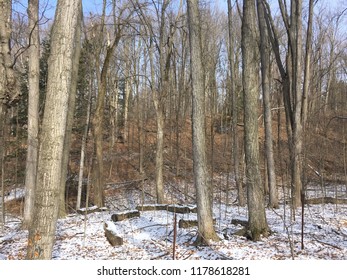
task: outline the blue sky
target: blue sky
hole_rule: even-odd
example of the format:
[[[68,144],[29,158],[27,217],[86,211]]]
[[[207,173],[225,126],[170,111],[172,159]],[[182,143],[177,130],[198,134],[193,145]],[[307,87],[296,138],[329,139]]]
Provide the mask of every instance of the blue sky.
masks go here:
[[[103,0],[82,0],[84,12],[86,15],[90,12],[95,13],[101,10]],[[341,11],[347,7],[347,0],[319,0],[317,4],[326,6],[327,9],[331,9],[332,11],[336,9],[341,9]],[[53,18],[54,16],[55,7],[57,0],[40,0],[41,8],[46,7],[47,9],[44,15],[49,18]],[[26,14],[26,9],[28,0],[15,0],[13,6],[14,10],[19,11],[24,14]],[[227,0],[210,0],[211,3],[215,2],[221,10],[227,11]],[[270,4],[274,7],[278,6],[277,4],[278,0],[268,0]],[[347,14],[345,14],[345,19],[344,21],[347,25]],[[307,5],[308,0],[304,0],[304,5]],[[178,2],[181,0],[172,0]],[[232,3],[235,3],[235,0],[232,0]],[[242,0],[239,1],[242,2]]]

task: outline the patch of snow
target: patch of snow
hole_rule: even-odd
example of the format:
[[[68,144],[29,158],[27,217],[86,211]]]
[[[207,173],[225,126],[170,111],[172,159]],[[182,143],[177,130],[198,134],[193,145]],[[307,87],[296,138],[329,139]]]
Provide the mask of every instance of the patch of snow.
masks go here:
[[[11,190],[11,191],[6,194],[5,193],[4,201],[7,202],[16,199],[23,198],[25,195],[25,188],[23,187],[19,187],[21,188],[15,188]]]
[[[245,237],[233,235],[233,233],[242,227],[231,224],[232,219],[248,219],[248,207],[240,207],[229,204],[215,202],[213,210],[216,220],[215,229],[221,238],[220,242],[213,242],[208,246],[194,246],[193,243],[197,236],[197,227],[185,228],[177,228],[176,249],[176,259],[205,259],[209,260],[218,259],[250,260],[283,259],[332,259],[347,260],[347,205],[336,205],[330,204],[305,206],[304,242],[305,247],[301,250],[301,209],[297,209],[294,220],[288,204],[275,210],[267,209],[266,213],[269,226],[273,232],[269,237],[265,237],[259,242],[248,241]],[[53,256],[54,259],[83,259],[100,260],[111,259],[128,260],[151,259],[172,259],[172,253],[174,238],[174,214],[165,210],[155,211],[141,211],[141,217],[112,223],[111,216],[117,211],[127,211],[133,203],[140,205],[142,201],[142,191],[131,190],[132,201],[127,204],[127,199],[118,195],[107,197],[109,211],[101,212],[96,212],[85,215],[70,215],[63,219],[58,220]],[[0,232],[0,250],[2,258],[13,259],[25,259],[27,242],[27,231],[21,229],[20,223],[6,222],[4,232]],[[103,228],[105,224],[114,233],[123,238],[123,246],[113,247],[107,242]],[[191,213],[177,214],[177,222],[181,219],[192,220],[197,219],[197,214]],[[117,208],[119,200],[124,206],[122,210]],[[150,198],[146,198],[147,202],[151,203]],[[225,234],[229,240],[224,239]]]

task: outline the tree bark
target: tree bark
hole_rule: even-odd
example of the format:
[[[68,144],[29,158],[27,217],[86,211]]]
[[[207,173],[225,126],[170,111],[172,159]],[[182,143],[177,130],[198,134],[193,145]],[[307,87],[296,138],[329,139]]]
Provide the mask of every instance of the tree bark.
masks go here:
[[[267,166],[266,171],[269,193],[269,206],[273,208],[279,208],[278,199],[278,193],[276,185],[276,180],[275,167],[273,147],[272,124],[271,106],[270,97],[270,50],[269,40],[264,14],[264,7],[262,4],[262,0],[257,0],[258,21],[260,33],[260,48],[261,64],[262,86],[264,114],[265,134],[265,148],[266,162]]]
[[[66,127],[65,135],[64,140],[64,146],[63,151],[62,164],[61,183],[59,199],[59,212],[58,217],[61,218],[65,217],[67,213],[66,204],[66,186],[68,167],[71,145],[71,138],[75,107],[76,99],[76,95],[78,78],[78,74],[80,51],[80,46],[75,51],[72,64],[73,66],[71,76],[72,74],[71,80],[70,91],[68,103]],[[79,28],[77,31],[76,38],[80,37],[81,30]]]
[[[113,40],[108,44],[100,75],[98,87],[98,91],[96,103],[96,107],[93,120],[92,121],[93,126],[92,133],[93,131],[94,145],[95,156],[93,159],[93,178],[92,182],[94,191],[94,205],[100,207],[104,207],[104,175],[103,152],[103,131],[105,99],[107,88],[107,75],[111,61],[112,56],[120,40],[121,36],[122,29],[119,22],[115,23],[116,27],[115,34]],[[105,22],[106,0],[103,1],[102,30],[103,30]],[[96,58],[97,62],[100,58],[101,50],[100,48]],[[100,65],[96,62],[96,66]],[[95,67],[98,69],[100,67]]]
[[[237,104],[238,100],[238,95],[235,86],[235,78],[234,45],[234,41],[232,31],[232,9],[231,0],[228,0],[228,17],[229,51],[229,55],[230,81],[230,88],[232,99],[232,127],[233,135],[232,133],[233,150],[232,148],[233,153],[233,157],[235,180],[238,192],[238,201],[240,206],[242,207],[246,205],[244,194],[243,186],[240,174],[240,160],[238,138],[237,119],[238,121],[238,108]]]
[[[252,0],[245,0],[243,4],[242,37],[241,45],[243,61],[242,74],[242,78],[244,94],[244,105],[245,149],[246,171],[246,177],[247,195],[249,215],[249,228],[252,240],[256,241],[260,239],[262,234],[265,235],[269,232],[265,213],[264,198],[262,183],[259,167],[259,155],[258,132],[258,108],[257,104],[259,95],[258,92],[258,59],[256,31],[256,23],[255,2]]]
[[[208,170],[206,150],[206,137],[205,133],[206,129],[205,118],[205,101],[204,78],[202,62],[201,40],[200,29],[201,29],[199,11],[198,1],[194,0],[187,0],[189,35],[191,59],[192,98],[192,128],[194,183],[196,190],[198,211],[197,209],[198,227],[198,236],[196,243],[203,243],[208,244],[212,240],[217,240],[219,239],[214,229],[212,211],[212,206],[210,196],[211,189],[209,180],[208,179]]]
[[[80,43],[81,14],[82,9],[80,0],[58,0],[57,7],[52,31],[51,46],[51,53],[49,58],[49,62],[47,92],[40,142],[36,187],[35,200],[32,223],[29,229],[28,245],[27,250],[27,259],[50,259],[52,255],[56,225],[59,208],[59,195],[62,182],[62,164],[63,160],[64,146],[67,124],[70,95],[73,90],[72,86],[77,84],[72,79],[76,78],[75,72],[75,67],[73,64],[78,58]]]
[[[87,143],[88,133],[90,125],[90,119],[92,103],[92,85],[89,89],[88,96],[88,100],[86,122],[82,139],[80,162],[79,172],[78,183],[77,191],[78,189],[76,205],[76,210],[80,209],[81,207],[82,190],[83,182],[83,178],[85,162],[86,145]],[[90,83],[92,84],[92,80]],[[86,204],[86,208],[88,207]]]
[[[17,75],[13,68],[13,62],[11,56],[10,42],[11,36],[11,31],[12,0],[0,0],[0,76],[0,146],[1,168],[1,187],[2,196],[0,204],[0,224],[5,223],[4,202],[4,163],[5,141],[5,122],[8,108],[15,105],[20,96],[20,88]]]
[[[39,0],[29,0],[28,12],[29,22],[29,40],[30,44],[29,51],[29,73],[28,82],[29,86],[28,107],[28,137],[27,141],[28,145],[27,152],[25,180],[25,193],[24,216],[23,225],[26,229],[30,224],[33,210],[36,179],[37,168],[38,148],[39,115],[39,84],[40,68],[39,63],[40,53],[39,30]]]

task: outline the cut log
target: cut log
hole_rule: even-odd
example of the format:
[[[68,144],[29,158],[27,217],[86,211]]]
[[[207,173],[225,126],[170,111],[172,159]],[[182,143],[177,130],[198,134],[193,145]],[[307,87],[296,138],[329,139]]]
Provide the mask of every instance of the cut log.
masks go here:
[[[198,226],[198,221],[196,220],[186,220],[180,219],[179,222],[179,228],[188,228],[196,226]]]
[[[237,218],[233,219],[232,219],[231,223],[234,225],[240,225],[246,227],[248,227],[248,220],[240,219],[235,219]]]
[[[81,208],[76,211],[78,213],[83,215],[92,213],[99,212],[107,211],[107,208],[105,207],[100,208],[96,206],[92,206],[92,207],[85,208]]]
[[[180,219],[179,222],[179,228],[188,228],[198,226],[198,221],[196,220],[188,220]],[[215,224],[216,220],[217,219],[213,219],[213,223]]]
[[[167,206],[169,205],[166,204],[143,204],[145,205],[140,205],[136,207],[137,210],[142,211],[154,211],[167,210]]]
[[[123,245],[123,240],[121,237],[117,236],[115,225],[111,222],[105,222],[104,225],[105,235],[107,239],[112,246],[119,246]]]
[[[188,213],[197,213],[197,208],[196,206],[192,206],[176,205],[168,205],[167,207],[167,211],[175,213],[185,214]]]
[[[347,204],[347,199],[338,198],[330,197],[317,197],[319,198],[314,198],[306,199],[305,202],[307,204],[342,204]]]
[[[129,210],[131,211],[126,211],[118,212],[112,215],[111,217],[112,221],[116,222],[136,217],[140,217],[140,212],[137,210]]]
[[[193,205],[192,206],[186,205],[166,204],[147,204],[145,205],[141,205],[136,207],[137,210],[142,211],[157,211],[164,210],[175,213],[179,213],[183,214],[190,213],[197,213],[197,207]]]

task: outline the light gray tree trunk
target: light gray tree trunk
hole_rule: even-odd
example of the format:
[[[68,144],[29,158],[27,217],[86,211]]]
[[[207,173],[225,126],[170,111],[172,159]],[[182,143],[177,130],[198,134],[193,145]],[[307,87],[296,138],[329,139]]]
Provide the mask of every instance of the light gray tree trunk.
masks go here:
[[[51,259],[54,241],[57,217],[58,219],[60,189],[62,185],[62,170],[67,166],[62,166],[67,125],[70,94],[76,89],[72,88],[77,84],[72,80],[77,77],[74,64],[78,58],[80,46],[81,12],[81,0],[58,0],[52,32],[51,45],[51,53],[49,59],[48,78],[46,100],[42,126],[42,130],[40,134],[40,143],[34,207],[32,222],[29,231],[27,254],[27,259]]]
[[[62,163],[61,183],[59,199],[59,213],[58,217],[61,218],[65,217],[67,213],[66,200],[66,188],[68,167],[71,145],[71,138],[75,107],[76,97],[77,84],[78,80],[78,72],[80,52],[80,47],[78,47],[75,54],[73,58],[74,59],[73,64],[71,83],[68,104],[67,118],[66,125],[66,129],[64,141],[64,145]],[[81,36],[79,34],[75,36]]]
[[[256,25],[255,0],[245,0],[243,4],[242,37],[241,45],[243,62],[242,73],[242,78],[244,94],[244,111],[245,141],[246,180],[247,192],[247,198],[249,214],[249,229],[252,240],[256,241],[260,239],[262,235],[268,234],[268,227],[265,212],[264,198],[262,182],[259,167],[258,121],[258,100],[259,96],[258,87],[258,50],[256,34]]]
[[[215,232],[213,223],[212,206],[210,196],[211,189],[208,174],[209,174],[208,169],[206,149],[206,142],[205,105],[205,92],[203,68],[202,63],[201,38],[200,31],[201,27],[200,23],[199,8],[198,1],[194,0],[187,0],[189,35],[191,62],[192,94],[192,131],[194,182],[196,190],[197,207],[198,211],[197,215],[198,219],[198,237],[196,241],[197,244],[202,243],[208,244],[212,240],[217,240],[219,239]]]
[[[232,28],[233,21],[232,20],[232,7],[231,0],[228,0],[228,17],[229,51],[229,64],[231,80],[230,83],[230,88],[232,99],[232,130],[233,132],[232,137],[233,147],[232,151],[233,153],[233,157],[235,180],[238,192],[238,199],[239,205],[243,207],[246,203],[245,200],[243,187],[242,180],[242,176],[240,176],[240,160],[238,138],[238,131],[237,127],[238,113],[238,108],[237,104],[238,100],[238,96],[235,85],[235,70],[234,47],[234,42]]]
[[[257,0],[258,21],[259,25],[260,35],[260,46],[261,64],[262,86],[264,114],[265,134],[265,150],[266,162],[267,166],[266,171],[267,180],[269,192],[269,206],[273,208],[279,208],[278,199],[278,193],[276,185],[276,180],[275,167],[273,147],[272,124],[272,119],[270,97],[270,56],[271,48],[268,35],[264,14],[264,7],[261,0]]]
[[[37,168],[38,146],[39,116],[39,84],[40,68],[39,63],[40,53],[39,30],[39,0],[29,0],[28,12],[29,22],[29,40],[30,44],[29,51],[29,72],[28,83],[29,87],[28,106],[28,137],[27,144],[28,142],[25,177],[25,193],[24,216],[23,225],[26,229],[30,224],[33,210],[36,179]]]
[[[92,102],[92,81],[90,81],[90,85],[88,95],[88,100],[86,122],[82,139],[80,162],[79,172],[78,183],[77,191],[78,189],[76,205],[76,210],[80,209],[81,205],[82,190],[85,161],[86,146],[87,144],[88,133],[90,125],[90,121]],[[87,204],[86,207],[88,207]]]

